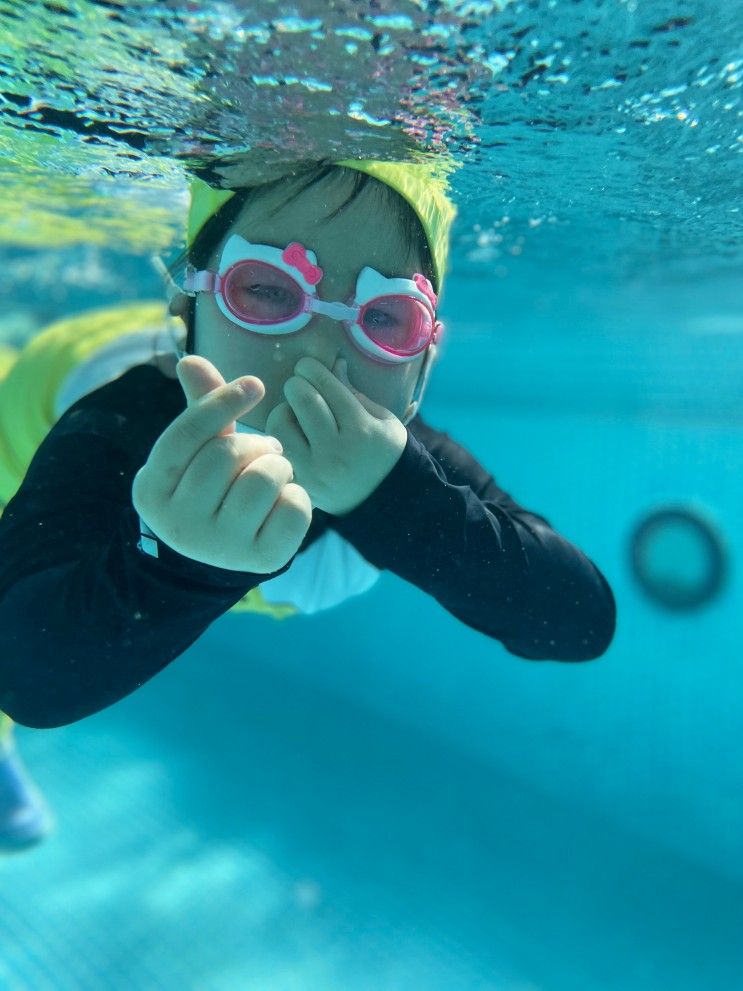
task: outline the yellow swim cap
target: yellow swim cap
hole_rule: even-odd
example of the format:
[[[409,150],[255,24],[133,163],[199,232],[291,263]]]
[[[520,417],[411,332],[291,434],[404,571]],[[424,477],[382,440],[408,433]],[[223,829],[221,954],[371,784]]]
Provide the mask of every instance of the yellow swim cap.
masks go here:
[[[433,260],[437,284],[435,288],[437,295],[441,293],[448,258],[450,230],[458,211],[447,195],[448,182],[447,174],[457,164],[447,157],[439,156],[432,165],[368,160],[344,160],[334,163],[367,173],[395,190],[412,206],[420,220],[427,237]],[[235,190],[215,189],[198,178],[191,182],[187,237],[188,248],[192,245],[198,233],[211,216],[234,195]]]

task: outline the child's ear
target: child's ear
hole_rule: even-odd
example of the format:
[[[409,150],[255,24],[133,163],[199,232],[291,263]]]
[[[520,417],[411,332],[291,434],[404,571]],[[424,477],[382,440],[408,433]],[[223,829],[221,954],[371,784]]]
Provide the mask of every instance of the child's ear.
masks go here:
[[[189,297],[187,294],[180,292],[175,292],[171,298],[169,304],[169,313],[173,316],[179,316],[185,319]]]

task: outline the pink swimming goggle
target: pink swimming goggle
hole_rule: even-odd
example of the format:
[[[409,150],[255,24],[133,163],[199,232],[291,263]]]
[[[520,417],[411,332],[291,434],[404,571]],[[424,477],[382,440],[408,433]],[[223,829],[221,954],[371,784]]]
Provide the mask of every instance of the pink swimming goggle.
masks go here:
[[[343,323],[353,341],[366,355],[386,363],[400,363],[413,360],[432,343],[439,341],[443,326],[434,316],[437,299],[429,280],[418,272],[412,279],[387,278],[368,266],[359,272],[355,292],[344,302],[324,302],[317,297],[316,287],[324,273],[316,264],[316,255],[295,241],[284,249],[251,243],[239,235],[232,235],[224,245],[217,273],[187,266],[183,291],[192,296],[199,292],[214,292],[218,308],[231,321],[252,332],[272,335],[293,333],[304,327],[317,312]]]

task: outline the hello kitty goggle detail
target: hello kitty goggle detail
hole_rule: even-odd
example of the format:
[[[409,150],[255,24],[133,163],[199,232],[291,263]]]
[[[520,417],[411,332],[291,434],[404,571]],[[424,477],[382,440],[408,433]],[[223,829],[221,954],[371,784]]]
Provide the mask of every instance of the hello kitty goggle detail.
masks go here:
[[[213,292],[220,311],[235,324],[255,333],[275,335],[291,334],[301,329],[318,313],[342,322],[354,343],[366,354],[383,362],[396,363],[410,361],[439,339],[444,326],[434,317],[437,298],[428,279],[418,272],[412,279],[387,278],[367,265],[358,274],[355,292],[344,302],[328,302],[318,299],[316,287],[323,275],[315,254],[296,241],[284,249],[250,242],[238,235],[232,235],[224,245],[217,273],[187,267],[183,291],[192,296],[199,292]]]

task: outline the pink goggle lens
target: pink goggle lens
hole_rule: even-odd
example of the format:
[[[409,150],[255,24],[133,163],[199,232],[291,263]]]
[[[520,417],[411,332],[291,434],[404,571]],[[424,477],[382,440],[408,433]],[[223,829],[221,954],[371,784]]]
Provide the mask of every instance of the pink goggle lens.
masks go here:
[[[363,305],[359,317],[359,323],[366,334],[380,346],[398,354],[413,354],[427,345],[430,339],[433,325],[431,314],[421,302],[411,297],[403,296],[386,296],[376,298]]]
[[[227,306],[234,315],[246,322],[264,325],[284,323],[293,318],[301,311],[303,300],[302,290],[295,280],[285,272],[267,263],[250,260],[237,262],[224,274],[222,291]]]

